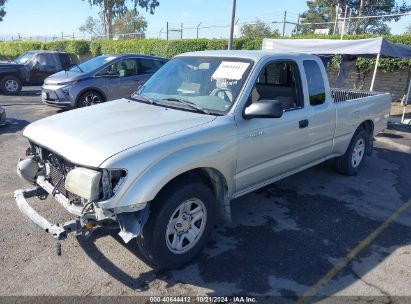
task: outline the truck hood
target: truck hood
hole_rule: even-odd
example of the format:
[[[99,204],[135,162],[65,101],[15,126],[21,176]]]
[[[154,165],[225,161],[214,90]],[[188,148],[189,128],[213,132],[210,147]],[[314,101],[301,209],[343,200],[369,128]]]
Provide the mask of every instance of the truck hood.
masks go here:
[[[23,135],[28,139],[56,153],[75,164],[92,167],[97,167],[111,156],[125,150],[165,136],[213,121],[214,116],[158,106],[125,99],[121,99],[103,104],[69,111],[36,121],[25,128]]]
[[[84,73],[69,71],[60,71],[46,78],[44,82],[46,85],[49,84],[56,84],[69,82],[83,79],[89,77],[89,73]]]

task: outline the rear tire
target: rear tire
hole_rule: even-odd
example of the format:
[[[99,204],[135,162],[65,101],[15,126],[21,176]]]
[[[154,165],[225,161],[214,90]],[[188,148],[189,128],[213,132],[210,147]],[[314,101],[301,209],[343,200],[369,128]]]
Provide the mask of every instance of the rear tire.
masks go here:
[[[347,150],[343,156],[336,158],[336,169],[338,172],[349,176],[353,176],[358,174],[362,167],[368,150],[369,145],[370,137],[366,130],[361,127],[356,130],[347,149]]]
[[[22,85],[20,79],[14,76],[4,76],[1,81],[0,86],[2,93],[6,95],[17,95],[21,92],[22,88]]]
[[[77,108],[80,108],[90,106],[104,102],[103,98],[101,94],[95,91],[87,91],[83,93],[82,93],[78,99],[76,105]]]
[[[173,183],[167,186],[151,203],[150,217],[144,227],[142,236],[137,238],[137,242],[140,250],[147,262],[157,269],[172,269],[181,267],[197,256],[206,242],[212,230],[214,223],[216,202],[212,191],[201,181],[185,179]]]

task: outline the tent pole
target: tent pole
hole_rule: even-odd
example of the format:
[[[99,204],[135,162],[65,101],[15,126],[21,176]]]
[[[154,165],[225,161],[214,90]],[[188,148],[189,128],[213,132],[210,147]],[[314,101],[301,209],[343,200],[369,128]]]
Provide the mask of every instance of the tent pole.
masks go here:
[[[345,7],[344,18],[342,27],[340,40],[342,40],[344,35],[346,22],[347,12],[347,10],[348,6]]]
[[[380,57],[380,53],[378,53],[376,59],[376,61],[373,74],[371,83],[370,90],[368,91],[373,91],[376,75]]]
[[[402,103],[403,107],[403,111],[402,115],[401,122],[403,125],[405,122],[405,114],[408,102],[410,96],[411,86],[411,76],[410,78],[406,95],[405,95]]]

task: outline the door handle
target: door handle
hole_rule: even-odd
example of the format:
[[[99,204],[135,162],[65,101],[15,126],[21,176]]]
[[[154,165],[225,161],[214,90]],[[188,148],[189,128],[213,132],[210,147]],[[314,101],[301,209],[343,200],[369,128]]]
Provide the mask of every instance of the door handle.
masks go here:
[[[303,119],[305,120],[300,120],[299,123],[299,128],[304,128],[308,126],[309,124],[309,123],[308,119]]]

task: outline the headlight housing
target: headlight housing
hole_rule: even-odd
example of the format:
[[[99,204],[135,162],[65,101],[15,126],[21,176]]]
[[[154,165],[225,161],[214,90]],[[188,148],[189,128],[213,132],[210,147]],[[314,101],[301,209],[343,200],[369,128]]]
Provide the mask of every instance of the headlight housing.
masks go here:
[[[61,90],[62,92],[67,95],[68,93],[69,95],[69,91],[72,86],[78,82],[76,81],[71,81],[69,82],[58,83],[57,85],[63,85],[65,86],[61,88]]]
[[[108,200],[114,196],[124,181],[127,174],[127,171],[123,169],[103,169],[99,171],[81,167],[77,167],[68,172],[65,181],[65,186],[66,190],[72,193],[90,201]]]
[[[77,83],[77,80],[73,81],[71,81],[65,82],[57,83],[57,85],[61,85],[68,86],[73,85]]]
[[[103,169],[103,180],[102,178],[103,189],[104,199],[106,199],[110,198],[116,194],[123,183],[127,174],[127,171],[123,169]],[[104,189],[105,187],[106,185],[106,188],[110,188],[110,195],[106,195],[109,193]],[[104,176],[107,176],[107,179],[104,178]]]
[[[101,172],[86,168],[82,168],[78,167],[69,171],[66,177],[65,182],[65,188],[70,192],[88,200],[89,201],[94,201],[98,199],[100,191]]]

